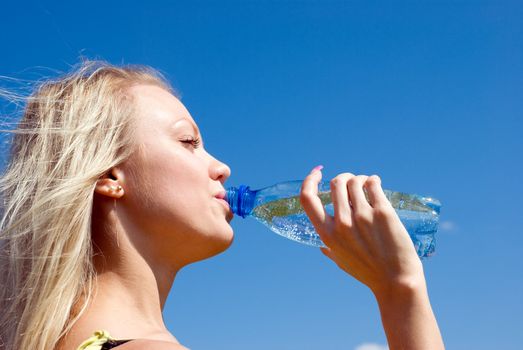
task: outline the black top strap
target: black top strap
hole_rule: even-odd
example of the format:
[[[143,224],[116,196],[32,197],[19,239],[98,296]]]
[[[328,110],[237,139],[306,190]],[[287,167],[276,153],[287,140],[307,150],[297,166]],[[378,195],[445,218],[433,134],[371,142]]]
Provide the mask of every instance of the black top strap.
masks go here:
[[[132,340],[130,339],[126,340],[108,340],[102,345],[101,350],[106,350],[111,349],[118,346],[130,341]]]

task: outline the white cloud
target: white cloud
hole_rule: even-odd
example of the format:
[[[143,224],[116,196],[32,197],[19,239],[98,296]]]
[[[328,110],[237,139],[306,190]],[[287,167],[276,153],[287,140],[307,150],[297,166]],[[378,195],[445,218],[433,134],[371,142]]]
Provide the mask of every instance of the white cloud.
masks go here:
[[[387,350],[389,349],[388,346],[375,343],[364,343],[359,345],[354,349],[357,350]]]
[[[454,222],[450,221],[443,221],[439,223],[439,227],[441,231],[451,232],[456,231],[457,227],[457,226]]]

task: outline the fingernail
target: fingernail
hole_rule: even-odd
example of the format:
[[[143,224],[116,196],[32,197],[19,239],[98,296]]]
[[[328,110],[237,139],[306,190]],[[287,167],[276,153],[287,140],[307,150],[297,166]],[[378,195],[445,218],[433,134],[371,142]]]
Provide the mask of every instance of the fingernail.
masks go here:
[[[314,168],[313,168],[312,172],[319,171],[323,169],[323,165],[319,165],[317,166]]]

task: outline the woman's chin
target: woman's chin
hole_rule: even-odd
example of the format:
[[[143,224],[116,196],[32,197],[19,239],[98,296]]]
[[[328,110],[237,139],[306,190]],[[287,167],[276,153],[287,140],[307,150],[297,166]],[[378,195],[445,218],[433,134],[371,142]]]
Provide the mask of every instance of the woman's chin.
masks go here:
[[[216,244],[217,252],[215,255],[220,253],[228,249],[232,244],[234,240],[234,233],[231,227],[229,226],[228,225],[228,230],[220,235],[216,240]]]
[[[234,240],[234,235],[233,231],[231,227],[227,225],[228,229],[221,231],[223,232],[216,233],[216,232],[207,238],[205,243],[201,243],[207,245],[206,249],[202,249],[206,253],[202,260],[205,259],[210,258],[219,254],[227,250],[232,244]]]

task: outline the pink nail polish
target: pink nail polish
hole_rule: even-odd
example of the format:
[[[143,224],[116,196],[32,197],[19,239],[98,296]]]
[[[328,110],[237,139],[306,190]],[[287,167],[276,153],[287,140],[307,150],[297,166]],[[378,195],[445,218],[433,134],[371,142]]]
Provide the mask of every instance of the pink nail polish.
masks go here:
[[[323,165],[319,165],[317,166],[312,170],[313,172],[316,171],[322,170],[324,168]]]

